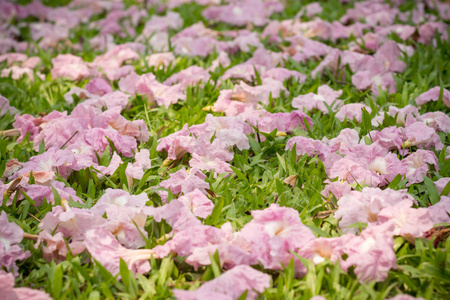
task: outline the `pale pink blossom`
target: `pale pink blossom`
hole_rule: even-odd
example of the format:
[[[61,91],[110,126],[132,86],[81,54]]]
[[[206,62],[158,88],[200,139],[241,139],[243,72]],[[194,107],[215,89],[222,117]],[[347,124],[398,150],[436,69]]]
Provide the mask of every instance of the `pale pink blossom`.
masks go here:
[[[417,105],[422,105],[430,101],[438,101],[441,92],[441,88],[438,86],[436,86],[425,92],[419,95],[415,100]],[[444,88],[443,89],[442,88],[443,92],[442,100],[444,104],[448,107],[450,107],[450,91]]]
[[[232,172],[230,166],[231,165],[227,162],[232,160],[234,156],[232,152],[228,148],[226,144],[221,140],[215,139],[212,144],[205,140],[197,139],[195,144],[192,150],[192,157],[188,164],[192,167],[201,170],[210,171],[214,170],[215,174],[226,173]]]
[[[127,76],[123,78],[119,81],[119,88],[123,91],[127,92],[131,94],[142,94],[147,96],[149,102],[152,103],[156,102],[159,105],[164,105],[169,108],[170,104],[176,103],[180,100],[184,101],[186,97],[182,90],[182,86],[180,84],[176,84],[171,86],[160,83],[157,81],[155,75],[151,73],[148,73],[140,76],[134,73]]]
[[[264,74],[260,77],[264,80],[266,78],[270,78],[279,81],[283,82],[288,79],[293,78],[294,81],[300,83],[304,83],[306,80],[306,76],[303,74],[297,71],[286,69],[287,68],[277,67],[279,68],[274,68],[270,69],[263,73]]]
[[[243,293],[247,291],[247,299],[253,300],[257,298],[257,293],[261,293],[270,286],[270,276],[254,269],[249,266],[241,265],[233,268],[222,275],[204,284],[198,289],[194,291],[176,290],[178,289],[173,290],[175,297],[180,300],[205,300],[214,298],[219,300],[237,300]]]
[[[4,267],[8,270],[12,270],[17,276],[18,267],[16,265],[16,260],[24,260],[30,256],[30,251],[23,251],[17,244],[21,242],[23,238],[23,231],[21,227],[15,223],[8,221],[8,217],[6,212],[2,211],[0,215],[0,267]]]
[[[125,171],[126,175],[139,180],[144,176],[145,170],[151,168],[151,161],[149,157],[150,153],[148,149],[141,149],[135,156],[135,163],[131,164],[128,164],[128,165]]]
[[[393,248],[394,240],[392,236],[392,231],[394,227],[393,223],[388,222],[380,225],[370,225],[358,236],[349,240],[345,245],[344,251],[348,256],[346,260],[341,260],[340,266],[346,271],[350,267],[354,265],[355,267],[354,271],[361,283],[368,282],[373,280],[378,281],[384,281],[388,275],[389,270],[396,268],[396,257]]]
[[[340,131],[340,132],[338,136],[329,140],[326,138],[323,139],[324,143],[328,145],[329,147],[335,151],[339,150],[341,151],[345,151],[354,146],[358,144],[359,144],[360,139],[359,134],[355,129],[345,128]]]
[[[349,103],[351,104],[346,104],[339,108],[339,110],[336,114],[335,117],[341,121],[342,122],[343,122],[345,118],[351,122],[354,118],[359,124],[362,120],[362,108],[366,109],[370,114],[371,112],[371,108],[364,104],[358,103]]]
[[[342,181],[337,181],[333,182],[327,182],[321,194],[323,197],[328,198],[334,195],[337,200],[348,194],[352,191],[352,189],[349,183],[345,181],[341,182]]]
[[[84,79],[90,76],[91,73],[89,69],[87,64],[80,57],[69,54],[59,54],[57,57],[52,59],[52,63],[53,67],[51,73],[53,78],[60,78],[58,77],[68,78],[74,81],[80,79]]]
[[[442,131],[446,133],[450,133],[450,116],[440,111],[436,111],[434,112],[428,112],[418,117],[418,120],[426,124],[437,131]]]
[[[439,202],[429,207],[428,208],[429,213],[430,211],[432,221],[434,224],[443,223],[450,223],[450,197],[445,196],[441,196]]]
[[[433,165],[437,171],[438,169],[437,159],[435,155],[432,151],[418,149],[417,151],[412,153],[402,160],[402,163],[407,167],[406,178],[408,178],[407,186],[415,183],[419,183],[423,181],[423,176],[427,174],[429,169],[429,165]]]
[[[4,97],[0,94],[0,117],[8,113],[12,114],[16,112],[17,112],[17,109],[15,107],[11,106],[10,107],[10,103],[8,99]],[[21,117],[17,115],[16,120],[17,123],[17,117]],[[24,116],[26,115],[22,116],[22,117],[26,117]],[[15,128],[17,128],[16,126]]]
[[[273,203],[270,207],[260,211],[252,211],[253,220],[246,224],[240,232],[241,236],[251,243],[252,252],[263,265],[266,269],[282,269],[281,264],[287,265],[294,256],[288,251],[297,251],[315,238],[315,237],[309,228],[302,224],[301,220],[297,211],[291,208],[285,207],[281,207]],[[305,271],[303,266],[297,261],[296,266],[296,274],[299,275]]]
[[[440,179],[434,182],[434,183],[439,194],[441,194],[448,183],[449,181],[450,183],[450,177],[443,177],[445,178],[440,178]]]
[[[86,89],[89,93],[94,94],[100,96],[102,96],[113,91],[111,86],[105,79],[101,78],[94,78],[96,79],[92,79],[86,86]]]
[[[32,69],[27,67],[23,67],[14,66],[7,68],[6,68],[2,70],[0,76],[3,77],[7,77],[11,76],[11,78],[15,80],[19,80],[21,78],[25,75],[32,81],[34,81],[35,75]],[[45,76],[41,73],[40,72],[36,72],[36,77],[40,78],[41,80],[45,80]]]
[[[149,206],[144,209],[144,213],[148,215],[153,217],[156,222],[160,222],[163,218],[172,228],[174,233],[180,232],[186,229],[201,225],[201,223],[193,214],[189,207],[182,203],[176,199],[175,199],[164,205],[165,206],[157,207]]]
[[[39,225],[39,229],[57,233],[61,232],[64,236],[66,238],[70,237],[70,241],[83,241],[88,230],[104,223],[106,221],[100,216],[95,214],[87,209],[71,207],[66,203],[61,206],[56,206],[52,208],[52,211],[47,213]]]
[[[209,200],[200,190],[196,189],[178,198],[178,202],[179,201],[189,208],[195,216],[205,219],[211,214],[214,207],[214,205],[211,200]]]
[[[327,85],[323,85],[318,88],[317,94],[309,93],[305,95],[301,95],[294,98],[292,102],[292,106],[301,110],[304,108],[308,111],[313,109],[317,109],[325,113],[328,113],[328,110],[326,106],[329,106],[331,110],[334,106],[339,107],[343,101],[336,99],[342,95],[342,90],[335,91]]]
[[[165,85],[171,85],[175,83],[180,83],[182,88],[185,89],[189,86],[197,85],[200,81],[204,84],[208,82],[210,75],[206,70],[201,67],[197,66],[191,66],[171,76],[166,80],[164,82]]]
[[[51,300],[52,298],[46,293],[42,291],[24,287],[14,288],[14,276],[10,273],[0,270],[0,290],[2,294],[3,299],[8,300],[27,300],[31,299],[36,300]]]
[[[173,194],[176,195],[180,193],[187,194],[197,189],[206,195],[206,189],[209,189],[209,184],[205,181],[206,177],[203,173],[196,169],[190,169],[188,172],[184,167],[176,172],[171,174],[169,179],[160,182],[160,186],[164,188],[170,189]]]
[[[362,189],[362,191],[353,191],[341,197],[338,201],[338,209],[335,214],[335,219],[340,219],[339,226],[345,233],[351,233],[355,234],[359,231],[357,227],[352,227],[350,226],[356,223],[372,223],[377,224],[378,220],[378,215],[383,208],[394,206],[396,204],[403,201],[407,201],[410,207],[415,202],[412,196],[406,193],[406,190],[397,191],[387,188],[389,189],[382,190],[378,188],[371,188],[367,187]]]
[[[442,150],[444,146],[439,136],[433,128],[426,125],[425,123],[411,121],[413,122],[408,122],[403,132],[406,140],[410,145],[415,146],[421,149],[429,149],[433,147],[437,150]]]
[[[391,206],[383,208],[378,214],[378,223],[390,222],[394,222],[394,227],[393,234],[403,236],[407,238],[415,238],[422,237],[424,233],[431,229],[433,227],[432,216],[428,209],[424,208],[411,208],[411,200],[403,200]]]
[[[406,138],[403,133],[403,130],[395,126],[391,126],[384,128],[380,131],[375,130],[370,132],[367,136],[369,138],[375,143],[378,143],[382,147],[388,150],[402,149],[403,145],[406,140]]]
[[[297,253],[301,256],[312,260],[314,264],[318,264],[323,262],[328,258],[331,262],[335,262],[341,259],[341,256],[344,254],[343,251],[344,246],[348,239],[346,234],[338,238],[325,238],[321,237],[313,240],[300,249],[301,250]]]
[[[151,268],[149,261],[152,256],[159,258],[151,249],[140,249],[138,250],[128,249],[120,245],[113,235],[113,234],[104,229],[97,228],[87,231],[85,239],[86,247],[93,259],[97,260],[100,263],[110,272],[114,275],[118,274],[120,270],[120,259],[123,259],[127,265],[129,270],[136,274],[137,273],[143,274],[148,272]]]
[[[140,207],[123,206],[123,207],[112,205],[106,208],[106,215],[107,217],[106,222],[98,226],[98,227],[106,230],[112,233],[116,237],[120,244],[127,248],[137,249],[146,245],[145,239],[148,235],[147,231],[144,229],[147,218],[147,216]]]
[[[120,156],[115,152],[114,151],[113,156],[112,156],[108,166],[102,166],[100,165],[95,167],[95,169],[99,171],[101,173],[97,175],[100,178],[106,175],[113,175],[115,172],[123,162]]]
[[[84,242],[80,241],[76,241],[69,243],[67,241],[63,234],[59,232],[53,235],[48,231],[44,230],[39,233],[37,241],[34,248],[38,249],[40,245],[43,253],[43,258],[49,262],[53,260],[60,262],[66,260],[66,257],[69,251],[74,255],[82,253],[85,249]]]
[[[291,150],[296,144],[296,155],[302,155],[306,154],[309,156],[313,156],[317,154],[320,159],[323,160],[330,155],[330,151],[329,147],[325,145],[322,141],[300,136],[296,136],[289,139],[289,141],[287,142],[285,150]]]
[[[146,59],[149,67],[153,67],[158,68],[161,66],[167,67],[172,63],[174,63],[175,59],[175,58],[172,52],[166,52],[162,53],[155,53],[147,57]]]
[[[146,204],[148,200],[148,196],[144,193],[137,195],[130,195],[127,191],[117,189],[113,189],[107,188],[105,194],[100,197],[96,203],[90,210],[91,212],[101,216],[105,213],[107,208],[112,206],[121,207],[129,207],[143,209]]]

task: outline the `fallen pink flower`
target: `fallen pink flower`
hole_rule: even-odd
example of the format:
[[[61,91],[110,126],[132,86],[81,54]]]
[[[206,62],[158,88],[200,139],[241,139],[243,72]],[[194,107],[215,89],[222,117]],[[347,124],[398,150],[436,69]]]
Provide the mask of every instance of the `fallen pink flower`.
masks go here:
[[[0,269],[0,291],[2,292],[2,296],[6,300],[27,300],[31,299],[36,300],[52,300],[52,298],[46,293],[42,291],[36,290],[29,288],[19,287],[21,288],[14,288],[14,277],[11,273],[7,273]]]
[[[245,265],[241,265],[233,268],[222,275],[204,284],[198,289],[195,291],[173,290],[175,297],[180,300],[207,300],[205,299],[235,300],[239,298],[243,293],[247,291],[247,299],[257,299],[257,293],[261,293],[270,286],[270,276]]]
[[[29,251],[24,252],[17,244],[21,242],[23,238],[23,231],[21,227],[15,223],[8,221],[8,217],[6,212],[2,211],[0,215],[0,267],[5,268],[8,270],[12,270],[18,276],[18,268],[15,262],[18,260],[23,260],[31,256]],[[4,272],[1,269],[0,272]]]

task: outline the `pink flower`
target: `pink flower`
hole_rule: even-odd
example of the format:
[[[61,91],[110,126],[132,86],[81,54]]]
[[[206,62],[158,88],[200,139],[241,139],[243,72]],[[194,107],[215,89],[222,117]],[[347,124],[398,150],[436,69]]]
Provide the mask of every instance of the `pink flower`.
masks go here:
[[[349,240],[345,245],[344,252],[348,255],[347,259],[341,262],[341,266],[345,271],[351,266],[356,266],[354,271],[361,283],[367,282],[372,280],[379,281],[385,280],[390,269],[396,268],[396,257],[393,248],[393,243],[394,241],[392,236],[393,224],[389,222],[378,226],[369,225],[359,236]]]
[[[146,38],[150,37],[154,34],[160,32],[167,32],[169,28],[177,30],[183,26],[183,20],[179,14],[173,11],[170,11],[164,16],[153,15],[150,20],[146,22],[140,38]]]
[[[378,215],[378,220],[380,223],[389,222],[393,222],[395,226],[393,232],[394,235],[400,235],[409,238],[413,238],[422,237],[424,233],[433,228],[432,215],[427,208],[411,208],[411,200],[403,200],[393,205],[383,208]]]
[[[338,136],[330,140],[324,138],[324,143],[326,144],[332,149],[336,151],[338,150],[342,152],[347,150],[353,147],[354,146],[359,144],[360,139],[359,134],[356,130],[348,128],[343,128],[340,132]]]
[[[51,73],[53,78],[65,77],[70,79],[73,81],[89,77],[91,73],[87,65],[82,58],[69,54],[59,54],[57,57],[52,59],[52,63],[53,67]]]
[[[53,147],[42,154],[31,157],[29,161],[24,164],[22,169],[17,172],[17,176],[23,176],[30,178],[30,172],[33,172],[33,174],[40,172],[36,178],[36,182],[43,185],[48,185],[55,180],[56,176],[55,172],[58,168],[58,173],[66,178],[71,171],[70,167],[74,162],[74,154],[69,150],[63,150]]]
[[[21,288],[14,288],[14,277],[11,273],[7,273],[0,269],[0,291],[2,292],[2,296],[6,300],[26,300],[30,299],[37,300],[51,300],[52,298],[46,293],[42,291],[36,290],[29,288],[19,287]]]
[[[328,156],[329,156],[331,152],[328,146],[319,140],[315,140],[310,138],[300,136],[296,136],[289,139],[289,141],[287,142],[285,150],[292,150],[292,149],[296,143],[296,151],[297,155],[302,155],[306,154],[309,156],[314,156],[316,153],[320,159],[323,160]]]
[[[297,251],[311,241],[315,239],[315,237],[309,228],[302,224],[301,220],[297,211],[291,208],[284,207],[280,207],[276,204],[272,204],[269,208],[259,211],[252,211],[253,220],[246,224],[240,232],[242,237],[251,243],[252,252],[263,265],[266,269],[282,269],[282,264],[287,265],[294,256],[288,251]],[[305,271],[303,266],[297,261],[296,266],[296,274],[299,275]]]
[[[120,244],[114,237],[112,233],[100,228],[98,228],[87,231],[85,239],[86,247],[93,259],[95,259],[101,263],[111,274],[115,275],[119,273],[120,267],[120,259],[124,260],[130,270],[134,273],[138,273],[143,274],[148,272],[151,268],[149,260],[152,256],[159,258],[151,249],[142,249],[136,250],[128,249],[120,245]]]
[[[362,121],[362,108],[365,108],[370,114],[372,109],[364,104],[358,103],[349,103],[351,104],[346,104],[342,106],[336,114],[335,117],[341,121],[342,123],[346,117],[350,121],[354,119],[359,123]]]
[[[106,222],[98,226],[98,227],[106,230],[112,233],[122,245],[128,248],[136,249],[146,245],[145,239],[148,235],[147,231],[144,229],[147,218],[147,215],[143,212],[142,208],[127,206],[122,207],[114,205],[112,205],[106,208],[106,215],[107,217]]]
[[[155,207],[149,206],[144,208],[144,212],[148,215],[153,217],[156,222],[160,222],[163,218],[172,228],[174,233],[182,231],[188,228],[194,227],[200,225],[201,223],[193,214],[189,208],[189,207],[184,204],[176,199],[175,199],[161,207]]]
[[[325,186],[321,194],[323,197],[327,198],[331,197],[331,194],[335,196],[338,200],[344,196],[345,195],[349,194],[353,190],[352,189],[349,183],[345,181],[341,182],[342,181],[336,181],[334,182],[328,182]]]
[[[338,238],[318,238],[311,241],[303,247],[302,247],[298,253],[301,256],[312,260],[314,264],[318,264],[328,259],[332,262],[335,262],[341,259],[341,257],[343,254],[343,249],[345,244],[348,239],[346,235],[344,235]]]
[[[215,139],[211,145],[208,141],[197,139],[195,144],[192,150],[192,158],[189,162],[189,165],[193,168],[201,170],[210,171],[214,170],[216,174],[224,173],[228,173],[232,172],[230,166],[227,162],[233,160],[233,154],[228,148],[226,144],[221,140]]]
[[[136,162],[131,165],[130,164],[128,165],[126,170],[125,171],[126,175],[139,180],[144,176],[144,170],[151,168],[151,161],[149,157],[150,153],[148,149],[141,149],[135,156],[135,160]]]
[[[148,73],[141,76],[135,74],[131,74],[123,78],[119,82],[119,88],[124,91],[133,94],[142,94],[146,95],[150,103],[157,102],[158,105],[164,105],[168,107],[173,103],[177,103],[179,99],[184,101],[186,97],[182,91],[182,88],[180,84],[170,86],[157,82],[155,75],[151,73]]]
[[[259,74],[263,74],[266,68],[265,66],[246,63],[242,63],[234,66],[230,68],[222,75],[221,79],[224,80],[232,78],[241,79],[251,82],[256,78],[255,72],[255,68]]]
[[[215,117],[209,113],[205,118],[204,126],[198,125],[202,128],[195,129],[193,125],[190,130],[197,136],[205,136],[210,139],[214,135],[218,139],[224,142],[227,146],[231,147],[236,145],[239,150],[248,149],[250,148],[248,140],[246,134],[250,134],[250,129],[248,125],[239,117]]]
[[[309,93],[305,95],[301,95],[293,99],[292,106],[301,110],[305,107],[308,112],[315,108],[325,113],[328,113],[327,104],[331,109],[334,106],[340,106],[343,101],[336,99],[342,95],[342,90],[335,91],[327,85],[323,85],[318,88],[317,94]]]
[[[450,177],[443,177],[445,178],[441,178],[433,183],[435,184],[435,185],[437,189],[439,194],[441,194],[448,183],[449,181],[450,183]]]
[[[155,53],[146,58],[149,67],[153,67],[158,68],[161,66],[168,67],[170,63],[174,63],[175,59],[175,58],[172,52],[166,52],[164,53]]]
[[[387,150],[393,150],[397,149],[400,150],[403,146],[406,139],[401,129],[395,126],[391,126],[383,128],[381,131],[371,131],[367,136],[369,138],[375,143],[379,144],[379,145]]]
[[[426,92],[419,95],[415,100],[417,105],[422,105],[427,102],[432,101],[438,101],[441,89],[439,86],[437,86],[432,88]],[[443,89],[443,93],[442,100],[447,107],[450,107],[450,91],[446,89]]]
[[[418,120],[426,124],[437,131],[442,131],[446,133],[450,133],[450,116],[440,111],[435,111],[437,112],[428,112],[418,117]]]
[[[15,107],[10,106],[9,100],[0,94],[0,117],[8,113],[12,114],[18,111],[17,110]],[[16,120],[17,123],[17,119]]]
[[[206,19],[218,21],[237,26],[243,26],[247,24],[252,23],[257,26],[261,26],[267,23],[268,19],[267,18],[271,14],[273,10],[266,7],[265,2],[260,0],[245,0],[243,1],[222,6],[211,6],[205,9],[202,14]],[[283,8],[282,4],[277,2],[276,5],[278,5],[277,9]]]
[[[86,86],[86,89],[89,93],[101,96],[112,92],[112,89],[110,85],[105,79],[101,78],[94,78],[96,79],[92,79]]]
[[[302,83],[306,81],[306,76],[303,74],[297,71],[286,69],[287,68],[277,67],[279,68],[274,68],[270,69],[265,72],[264,73],[261,78],[264,80],[266,78],[270,78],[279,81],[283,82],[288,79],[292,78],[296,81],[294,82]]]
[[[408,201],[410,206],[415,202],[413,197],[407,194],[405,190],[399,191],[389,189],[382,190],[378,188],[371,188],[365,187],[361,192],[357,191],[353,191],[341,197],[338,201],[338,209],[335,214],[335,219],[340,219],[339,226],[345,233],[351,233],[355,234],[359,231],[357,227],[349,227],[353,224],[358,223],[378,223],[378,215],[383,208],[394,206],[396,204],[403,201]]]
[[[160,186],[164,188],[170,189],[173,194],[176,195],[182,193],[187,194],[195,190],[198,190],[204,194],[206,194],[206,189],[209,189],[209,183],[205,182],[206,176],[200,171],[196,169],[190,169],[188,172],[184,167],[176,172],[169,175],[171,177],[168,179],[160,182]]]
[[[80,241],[76,241],[68,243],[61,232],[56,233],[55,235],[51,235],[49,231],[44,230],[39,233],[38,239],[35,245],[35,248],[38,249],[40,245],[42,246],[43,258],[49,262],[53,260],[60,262],[66,260],[66,257],[69,251],[74,255],[80,254],[85,250],[85,246],[84,242]],[[69,245],[69,247],[66,246]]]
[[[178,198],[178,200],[190,209],[195,216],[205,219],[213,212],[214,205],[200,190],[196,189],[195,190],[184,195]]]
[[[224,68],[228,67],[231,63],[231,62],[227,53],[223,51],[220,51],[218,57],[214,60],[212,62],[210,67],[206,69],[208,70],[206,71],[212,71],[216,70],[219,66],[222,66]]]
[[[190,132],[188,124],[185,124],[182,129],[165,137],[160,139],[160,142],[155,150],[159,151],[166,150],[168,154],[168,159],[172,160],[176,160],[182,158],[186,153],[190,153],[193,146],[195,142],[195,138],[190,136]]]
[[[100,178],[106,175],[113,175],[114,173],[119,167],[123,162],[120,156],[115,152],[114,152],[112,157],[107,167],[103,166],[96,166],[95,169],[99,171],[98,177]]]
[[[67,203],[62,206],[56,206],[52,208],[52,211],[47,213],[38,227],[49,232],[61,232],[67,239],[70,235],[70,241],[83,241],[88,230],[104,223],[105,221],[102,217],[95,214],[87,209],[85,209],[70,207]]]
[[[180,83],[182,88],[182,89],[186,89],[188,85],[189,86],[197,85],[200,81],[204,84],[208,82],[210,75],[206,70],[200,67],[196,66],[191,66],[171,76],[166,80],[164,82],[165,85],[171,85],[175,83]]]
[[[105,53],[101,55],[97,56],[91,64],[92,67],[98,68],[104,72],[106,72],[119,69],[125,61],[130,60],[139,59],[139,55],[128,45],[118,45],[109,50]]]
[[[8,270],[12,270],[16,275],[18,275],[17,271],[18,269],[15,263],[18,260],[23,260],[31,256],[29,251],[24,252],[17,244],[21,242],[23,238],[23,231],[21,227],[15,223],[8,221],[8,217],[6,212],[2,211],[0,215],[0,267],[4,267]]]
[[[243,293],[247,291],[247,299],[257,299],[257,293],[261,293],[270,286],[270,276],[245,265],[241,265],[233,268],[222,275],[204,284],[198,289],[195,291],[173,290],[175,297],[180,300],[204,300],[213,298],[219,300],[237,300]]]
[[[32,69],[30,68],[25,67],[11,66],[13,67],[3,69],[0,76],[3,77],[7,77],[11,76],[11,78],[15,80],[19,80],[21,78],[25,75],[27,75],[30,80],[34,82],[34,74]],[[36,72],[36,76],[42,80],[45,80],[45,76],[41,73],[40,72]]]
[[[123,190],[116,190],[107,188],[105,194],[100,197],[96,203],[90,210],[91,212],[101,216],[105,213],[107,208],[112,206],[123,207],[144,208],[148,199],[147,195],[144,193],[137,195],[131,195],[127,192]]]
[[[437,159],[435,155],[432,151],[418,149],[417,151],[412,153],[402,160],[402,163],[407,167],[406,178],[408,178],[407,187],[415,183],[419,183],[423,181],[423,176],[427,174],[429,169],[429,165],[434,165],[436,170],[438,169]]]
[[[432,206],[428,207],[428,211],[429,211],[431,215],[431,219],[434,224],[443,223],[450,223],[450,197],[445,196],[441,196],[440,201]]]
[[[444,146],[439,136],[434,129],[421,122],[416,122],[408,122],[403,132],[405,138],[410,145],[415,146],[422,149],[429,149],[433,147],[437,150],[442,150]]]
[[[423,24],[418,28],[419,37],[418,42],[421,43],[427,44],[431,43],[432,40],[434,40],[436,33],[436,29],[440,35],[442,40],[447,40],[448,38],[447,31],[447,26],[445,23],[441,22],[428,22]]]

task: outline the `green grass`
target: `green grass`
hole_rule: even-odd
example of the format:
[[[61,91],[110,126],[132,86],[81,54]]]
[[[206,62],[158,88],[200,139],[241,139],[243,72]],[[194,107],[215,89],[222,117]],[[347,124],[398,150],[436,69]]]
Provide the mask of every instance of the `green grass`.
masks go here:
[[[317,236],[334,237],[342,234],[334,217],[325,213],[334,208],[328,201],[325,205],[320,192],[324,189],[325,168],[320,160],[306,156],[298,157],[294,151],[284,151],[288,137],[278,137],[273,132],[249,135],[251,149],[242,151],[236,149],[232,163],[234,174],[228,177],[220,175],[215,179],[211,173],[206,179],[215,196],[210,198],[216,206],[215,213],[204,222],[217,227],[229,221],[237,231],[251,220],[250,212],[268,207],[272,202],[298,210],[302,220]],[[272,278],[271,287],[258,297],[262,299],[308,299],[316,295],[322,295],[329,299],[381,299],[404,293],[427,299],[446,299],[450,294],[450,239],[443,241],[436,247],[427,239],[416,239],[414,245],[398,236],[395,241],[398,269],[390,271],[385,282],[364,284],[359,283],[353,271],[345,272],[338,266],[327,261],[318,265],[304,259],[308,272],[304,278],[294,278],[294,264],[287,265],[282,271],[270,271]],[[68,255],[66,260],[60,263],[44,261],[40,247],[37,251],[32,240],[23,240],[23,248],[31,252],[31,258],[18,263],[20,276],[16,279],[16,287],[30,287],[46,291],[55,299],[171,299],[173,288],[194,289],[222,272],[217,261],[196,271],[184,261],[184,257],[170,257],[159,260],[151,259],[152,271],[136,277],[122,264],[119,280],[97,262],[91,263],[88,254]],[[154,189],[163,180],[186,164],[186,158],[170,169],[162,166],[166,154],[156,152],[157,139],[168,135],[181,129],[186,122],[190,125],[203,123],[207,114],[201,108],[215,103],[221,89],[233,87],[229,79],[219,83],[212,79],[202,87],[188,88],[186,102],[176,104],[169,108],[149,106],[142,96],[133,97],[131,109],[122,113],[128,119],[144,119],[151,134],[150,142],[138,144],[140,149],[150,149],[152,165],[141,181],[135,180],[130,187],[124,175],[124,167],[119,168],[114,175],[100,179],[92,169],[81,170],[69,176],[66,184],[73,187],[86,204],[70,204],[88,208],[93,206],[107,188],[123,188],[134,194],[145,192],[149,197],[149,204],[160,205],[161,201]],[[304,84],[289,81],[285,83],[289,95],[274,99],[267,108],[271,113],[292,111],[291,102],[293,97],[315,91],[321,84],[328,84],[334,89],[342,89],[345,103],[363,102],[374,110],[366,119],[370,120],[378,111],[391,105],[402,107],[414,103],[415,97],[435,86],[450,88],[450,42],[438,40],[437,45],[422,45],[410,40],[405,43],[415,47],[415,55],[405,59],[407,69],[396,77],[398,93],[376,97],[369,92],[362,92],[353,87],[349,76],[337,78],[329,72],[317,79],[308,78]],[[49,74],[46,81],[23,79],[0,78],[0,93],[22,112],[36,115],[56,110],[69,112],[75,107],[65,102],[63,96],[73,85],[82,87],[89,81],[77,82],[51,79]],[[309,114],[315,123],[307,133],[297,128],[293,135],[306,135],[318,139],[336,137],[343,128],[355,128],[363,136],[372,129],[365,121],[360,124],[350,121],[340,122],[332,115],[315,111]],[[39,234],[38,223],[53,206],[48,202],[36,207],[29,198],[2,208],[26,233]],[[42,58],[42,72],[49,73],[52,58],[59,53],[73,53],[90,62],[101,52],[92,51],[87,40],[98,33],[85,24],[71,30],[71,42],[85,41],[81,52],[66,48],[59,52],[38,50],[37,55]],[[424,207],[436,202],[437,192],[430,182],[450,175],[450,164],[442,151],[437,153],[440,170],[432,172],[424,183],[413,185],[407,189]],[[25,162],[36,153],[27,138],[20,144],[13,139],[0,137],[1,167],[12,158]],[[217,54],[213,54],[205,58],[182,58],[166,70],[158,70],[154,73],[160,81],[192,65],[208,66]],[[158,223],[149,217],[144,228],[150,233],[146,248],[156,247],[159,239],[172,230],[165,222]],[[185,4],[176,9],[184,19],[184,28],[204,19],[201,15],[202,6]],[[322,1],[324,11],[320,17],[328,21],[337,20],[346,10],[335,1]],[[313,1],[290,1],[285,11],[271,17],[277,20],[292,18],[303,5]],[[313,60],[300,64],[289,59],[284,66],[308,75],[319,62]],[[449,114],[450,109],[440,102],[426,103],[419,112],[440,111]],[[14,117],[7,115],[0,118],[0,130],[11,129]],[[251,53],[238,53],[232,57],[232,66],[251,58]],[[145,65],[143,58],[134,64],[139,75],[154,70]],[[293,188],[282,181],[291,175],[298,175],[298,180]],[[223,24],[211,24],[212,28],[223,31],[236,28]],[[450,146],[450,134],[440,134],[445,146]],[[388,118],[380,129],[395,124],[394,120]],[[390,186],[395,189],[404,188],[404,180]],[[216,79],[226,70],[221,69],[211,76]],[[258,134],[264,134],[267,139],[263,142],[258,141]],[[110,158],[106,154],[101,162],[107,166]],[[347,41],[338,41],[338,46],[345,49]],[[409,9],[412,1],[408,1],[401,9]],[[52,5],[61,4],[58,0],[45,2]],[[141,21],[137,31],[141,30],[146,20]],[[28,33],[24,32],[24,39],[31,41]],[[115,42],[128,42],[129,37]]]

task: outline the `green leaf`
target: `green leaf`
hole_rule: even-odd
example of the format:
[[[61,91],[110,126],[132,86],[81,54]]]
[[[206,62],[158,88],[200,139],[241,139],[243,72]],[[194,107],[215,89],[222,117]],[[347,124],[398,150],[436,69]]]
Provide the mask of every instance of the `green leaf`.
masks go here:
[[[61,198],[59,194],[56,189],[52,186],[51,187],[54,198],[55,205],[61,205]]]
[[[207,218],[206,223],[208,225],[217,225],[218,222],[220,218],[224,205],[224,201],[223,197],[219,197],[218,201],[216,202],[213,210],[210,216]]]
[[[388,188],[395,189],[401,181],[402,180],[402,176],[403,175],[399,174],[395,176],[393,180],[392,180],[388,186]]]
[[[246,176],[238,169],[232,166],[230,166],[233,171],[237,176],[240,179],[248,183],[248,180]]]
[[[436,187],[434,183],[431,179],[426,176],[424,176],[424,182],[427,189],[428,195],[429,195],[429,199],[432,205],[436,204],[440,199],[440,197]]]
[[[53,277],[51,281],[52,293],[54,299],[59,299],[60,296],[62,291],[62,290],[63,270],[61,265],[58,265],[53,275]]]

